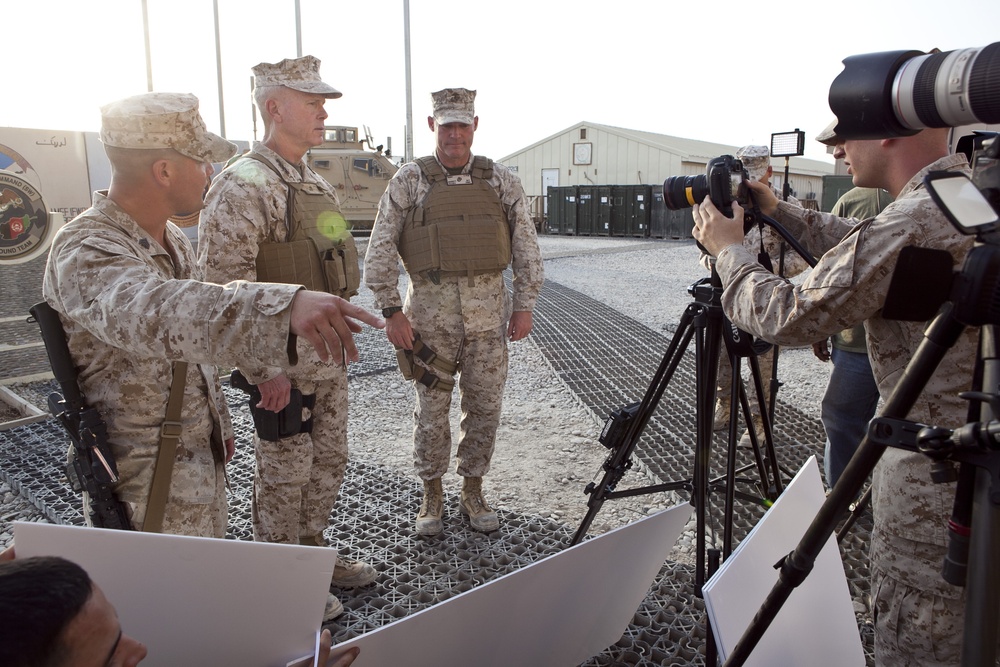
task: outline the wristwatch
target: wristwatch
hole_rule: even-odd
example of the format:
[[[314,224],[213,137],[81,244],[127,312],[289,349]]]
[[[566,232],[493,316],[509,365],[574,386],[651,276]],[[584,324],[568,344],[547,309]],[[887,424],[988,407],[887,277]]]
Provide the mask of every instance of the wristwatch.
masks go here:
[[[391,317],[394,313],[402,311],[402,306],[397,306],[395,307],[388,307],[381,310],[383,318],[387,319]]]

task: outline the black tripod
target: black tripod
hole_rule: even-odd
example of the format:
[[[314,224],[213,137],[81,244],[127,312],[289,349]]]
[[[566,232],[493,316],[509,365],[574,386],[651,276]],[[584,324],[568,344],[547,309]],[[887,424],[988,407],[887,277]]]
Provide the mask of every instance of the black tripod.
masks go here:
[[[709,492],[720,485],[725,492],[722,557],[728,557],[732,550],[734,501],[736,497],[766,506],[777,498],[783,488],[773,446],[771,426],[765,401],[758,362],[749,335],[737,329],[725,320],[721,305],[721,283],[713,265],[711,278],[700,280],[688,289],[696,300],[685,309],[676,332],[642,400],[612,414],[599,440],[612,451],[603,464],[604,474],[599,484],[588,484],[588,512],[570,543],[575,545],[583,539],[605,500],[683,489],[690,492],[696,515],[696,594],[701,596],[704,583],[719,564],[719,550],[708,551],[706,535]],[[696,444],[692,479],[683,480],[618,491],[617,484],[632,465],[632,453],[693,337],[695,341],[696,402]],[[727,353],[733,368],[730,399],[730,415],[726,474],[723,480],[709,478],[718,364],[722,339],[726,341]],[[759,444],[753,428],[747,395],[741,379],[740,359],[746,355],[749,360],[765,435],[764,442]],[[737,403],[740,407],[749,431],[755,464],[736,469]],[[737,491],[737,483],[756,484],[751,480],[736,477],[755,465],[759,476],[757,496]],[[706,621],[706,664],[715,664],[717,656],[710,624]],[[761,445],[767,450],[766,461],[761,452]]]
[[[601,481],[587,486],[588,512],[572,540],[575,545],[582,540],[605,500],[683,489],[691,492],[696,514],[696,585],[699,593],[707,577],[706,560],[706,518],[709,491],[720,486],[726,490],[723,545],[726,557],[732,549],[732,520],[735,496],[765,505],[780,495],[782,484],[773,446],[758,362],[750,347],[750,336],[730,326],[724,318],[721,306],[721,285],[713,267],[712,278],[700,280],[688,289],[695,299],[684,311],[677,330],[641,402],[630,405],[613,414],[606,425],[599,440],[612,451],[603,465],[605,472]],[[632,464],[632,453],[693,337],[695,341],[696,387],[696,440],[693,476],[689,479],[618,491],[617,485]],[[718,360],[723,339],[733,366],[731,406],[741,406],[746,424],[751,425],[749,402],[740,375],[740,358],[748,357],[765,431],[765,442],[759,444],[755,435],[751,439],[755,464],[736,469],[736,444],[737,412],[731,409],[727,468],[724,480],[709,480]],[[761,493],[756,495],[736,491],[737,483],[757,484]],[[759,482],[736,477],[752,467],[757,467]]]
[[[605,500],[682,489],[690,491],[696,511],[696,583],[699,595],[706,578],[705,547],[707,496],[711,487],[720,485],[720,480],[709,481],[709,458],[712,444],[714,408],[720,350],[720,341],[724,340],[733,370],[730,397],[730,410],[724,527],[724,556],[731,553],[733,501],[735,497],[767,505],[781,493],[780,473],[774,452],[771,425],[773,410],[765,401],[759,365],[753,339],[725,319],[721,305],[722,285],[713,262],[710,278],[698,281],[687,290],[696,300],[686,308],[675,334],[641,402],[627,406],[611,415],[599,439],[611,452],[603,465],[605,473],[599,484],[590,483],[585,490],[588,495],[588,512],[574,536],[571,545],[580,543]],[[632,464],[632,452],[693,337],[696,343],[696,447],[692,479],[620,491],[616,491],[617,485]],[[750,437],[761,493],[755,496],[738,492],[736,475],[752,467],[735,468],[737,412],[733,409],[737,404],[741,407]],[[745,211],[744,231],[756,224],[769,226],[812,267],[817,263],[811,254],[775,220],[762,214],[750,192],[750,207]],[[760,443],[752,425],[748,400],[742,384],[739,361],[742,357],[749,360],[765,437]],[[772,372],[770,399],[772,407],[779,383]],[[761,453],[761,445],[767,452],[766,464]]]
[[[1000,344],[997,339],[1000,314],[1000,245],[974,247],[967,257],[961,276],[955,282],[955,291],[925,332],[924,338],[882,410],[796,548],[777,565],[780,573],[778,580],[729,657],[725,665],[743,665],[792,591],[804,581],[847,506],[852,502],[888,446],[921,451],[937,461],[935,468],[939,481],[949,481],[942,473],[954,466],[940,464],[946,461],[960,462],[956,492],[948,554],[942,572],[949,583],[966,585],[965,623],[963,640],[962,665],[995,665],[1000,607],[1000,569],[993,560],[1000,551],[1000,406]],[[969,423],[954,431],[914,424],[904,420],[950,348],[954,346],[967,326],[980,326],[980,346],[973,388],[993,389],[962,394],[979,405],[981,421]]]

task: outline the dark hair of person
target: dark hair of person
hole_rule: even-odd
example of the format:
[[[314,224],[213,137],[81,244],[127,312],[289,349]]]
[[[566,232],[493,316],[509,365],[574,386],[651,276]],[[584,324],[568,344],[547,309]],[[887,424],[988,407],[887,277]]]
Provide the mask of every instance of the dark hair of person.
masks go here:
[[[72,619],[78,615],[92,594],[92,583],[86,571],[76,564],[59,557],[35,557],[0,563],[0,665],[7,667],[55,667],[62,664],[67,656],[59,638]]]

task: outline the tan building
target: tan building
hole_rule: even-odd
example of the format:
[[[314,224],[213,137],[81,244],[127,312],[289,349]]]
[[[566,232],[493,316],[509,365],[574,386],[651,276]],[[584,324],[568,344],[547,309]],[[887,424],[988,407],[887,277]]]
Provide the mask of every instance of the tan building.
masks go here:
[[[720,155],[733,154],[740,147],[609,126],[586,122],[581,122],[505,157],[498,161],[514,170],[520,178],[529,197],[543,200],[548,187],[579,185],[660,185],[670,176],[704,174],[709,160]],[[789,178],[792,194],[801,200],[820,200],[823,176],[834,173],[834,164],[800,157],[792,157],[789,161]],[[774,169],[772,184],[780,190],[784,181],[784,158],[772,159]]]

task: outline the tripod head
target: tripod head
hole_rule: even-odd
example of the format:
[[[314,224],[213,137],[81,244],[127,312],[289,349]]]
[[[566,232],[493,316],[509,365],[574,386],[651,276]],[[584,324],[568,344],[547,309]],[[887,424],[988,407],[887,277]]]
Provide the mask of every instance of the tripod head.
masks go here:
[[[713,260],[710,261],[711,273],[710,277],[700,279],[688,287],[688,292],[694,299],[696,304],[721,317],[723,324],[721,328],[721,336],[728,352],[744,358],[754,355],[764,354],[772,345],[763,339],[755,338],[747,332],[735,326],[723,312],[721,302],[723,288]]]

